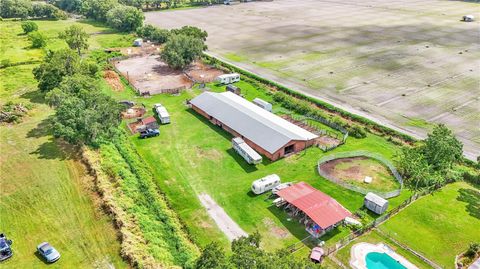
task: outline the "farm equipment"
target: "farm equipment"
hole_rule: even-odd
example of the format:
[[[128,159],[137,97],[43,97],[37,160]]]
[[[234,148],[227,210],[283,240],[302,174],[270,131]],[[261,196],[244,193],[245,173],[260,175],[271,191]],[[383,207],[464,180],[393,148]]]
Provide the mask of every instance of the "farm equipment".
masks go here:
[[[12,240],[8,240],[2,232],[0,235],[0,261],[3,261],[9,258],[13,255],[13,252],[11,248],[12,242],[13,244]]]

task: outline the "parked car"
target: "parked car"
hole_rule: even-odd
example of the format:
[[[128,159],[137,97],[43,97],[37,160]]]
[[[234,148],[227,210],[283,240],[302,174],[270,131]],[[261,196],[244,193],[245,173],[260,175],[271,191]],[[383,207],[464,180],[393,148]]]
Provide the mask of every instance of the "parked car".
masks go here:
[[[140,138],[144,139],[147,138],[158,136],[160,133],[159,129],[147,129],[145,130],[140,132]]]
[[[293,183],[291,182],[285,182],[287,183],[282,183],[278,185],[272,189],[272,194],[277,194],[280,190],[284,189],[293,185]]]
[[[37,246],[37,250],[40,255],[49,263],[52,263],[56,261],[60,258],[60,253],[52,246],[47,242],[43,242]]]
[[[13,255],[13,252],[10,246],[12,245],[12,240],[8,240],[3,233],[1,234],[0,235],[0,261],[3,261],[9,258]]]

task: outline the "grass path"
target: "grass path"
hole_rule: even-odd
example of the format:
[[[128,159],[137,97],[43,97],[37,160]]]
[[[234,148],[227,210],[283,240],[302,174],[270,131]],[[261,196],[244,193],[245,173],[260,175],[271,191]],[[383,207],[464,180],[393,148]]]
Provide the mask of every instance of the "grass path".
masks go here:
[[[32,116],[24,122],[12,127],[0,126],[0,168],[1,174],[0,181],[1,191],[0,210],[0,231],[6,233],[13,241],[14,256],[4,264],[5,268],[37,268],[44,264],[34,253],[37,244],[47,240],[60,251],[62,257],[52,268],[76,268],[113,265],[117,268],[126,267],[119,255],[120,245],[116,238],[116,233],[109,219],[100,211],[99,206],[92,198],[92,179],[87,176],[83,166],[59,146],[48,133],[44,120],[51,112],[47,106],[39,105]]]

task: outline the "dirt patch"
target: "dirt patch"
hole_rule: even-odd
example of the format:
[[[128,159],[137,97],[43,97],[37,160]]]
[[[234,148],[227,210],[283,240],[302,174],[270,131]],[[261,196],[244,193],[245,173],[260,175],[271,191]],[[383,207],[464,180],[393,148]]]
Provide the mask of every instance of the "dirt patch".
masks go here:
[[[131,56],[142,56],[150,54],[156,54],[160,52],[161,46],[159,45],[154,44],[150,42],[144,42],[142,46],[140,47],[130,47],[114,48],[110,48],[106,50],[109,51],[113,52],[114,51],[119,52],[124,55]]]
[[[219,206],[208,194],[202,193],[198,197],[202,205],[206,208],[209,215],[215,222],[220,229],[227,237],[231,241],[238,238],[243,236],[247,236],[247,233],[242,230],[227,214],[222,207]]]
[[[216,78],[220,75],[224,74],[224,72],[211,66],[205,64],[200,61],[195,61],[185,72],[189,78],[196,82],[201,83],[207,83],[215,81]]]
[[[325,135],[321,136],[316,139],[318,145],[322,145],[328,147],[326,148],[333,146],[339,145],[341,142],[341,141],[335,138]]]
[[[111,70],[107,70],[104,74],[104,78],[109,85],[111,86],[114,91],[120,92],[124,90],[124,86],[121,81],[119,75],[115,72]]]
[[[142,56],[134,57],[119,61],[113,63],[122,74],[142,95],[150,95],[164,93],[176,93],[182,90],[192,87],[193,83],[181,70],[174,70],[161,60],[158,55],[148,55],[146,56]]]
[[[269,232],[274,236],[282,239],[286,238],[289,236],[289,232],[285,229],[277,226],[272,220],[268,218],[264,218],[263,220],[263,224],[269,228]]]
[[[201,158],[203,158],[215,161],[220,161],[223,157],[223,156],[218,150],[214,149],[203,149],[197,146],[195,148],[197,155]]]
[[[355,181],[359,183],[363,183],[366,176],[373,177],[373,184],[386,180],[390,180],[394,181],[393,176],[387,167],[383,165],[379,162],[370,158],[362,156],[354,157],[336,159],[326,162],[320,165],[320,169],[327,175],[334,179],[346,181]]]

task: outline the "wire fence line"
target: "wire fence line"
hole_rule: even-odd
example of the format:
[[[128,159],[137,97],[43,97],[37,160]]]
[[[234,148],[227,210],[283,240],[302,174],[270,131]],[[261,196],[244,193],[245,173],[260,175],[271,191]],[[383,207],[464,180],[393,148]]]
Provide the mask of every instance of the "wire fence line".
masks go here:
[[[400,195],[401,191],[403,187],[403,179],[395,167],[391,162],[381,155],[376,153],[371,152],[362,150],[355,151],[341,152],[331,154],[323,157],[317,162],[317,169],[319,174],[326,179],[332,182],[350,190],[364,194],[371,192],[373,192],[382,197],[386,199],[392,198]],[[387,166],[395,178],[400,184],[400,188],[396,190],[388,192],[381,192],[370,189],[365,188],[348,183],[340,179],[334,177],[321,169],[321,165],[327,162],[337,159],[346,158],[350,157],[368,157],[376,160]]]

